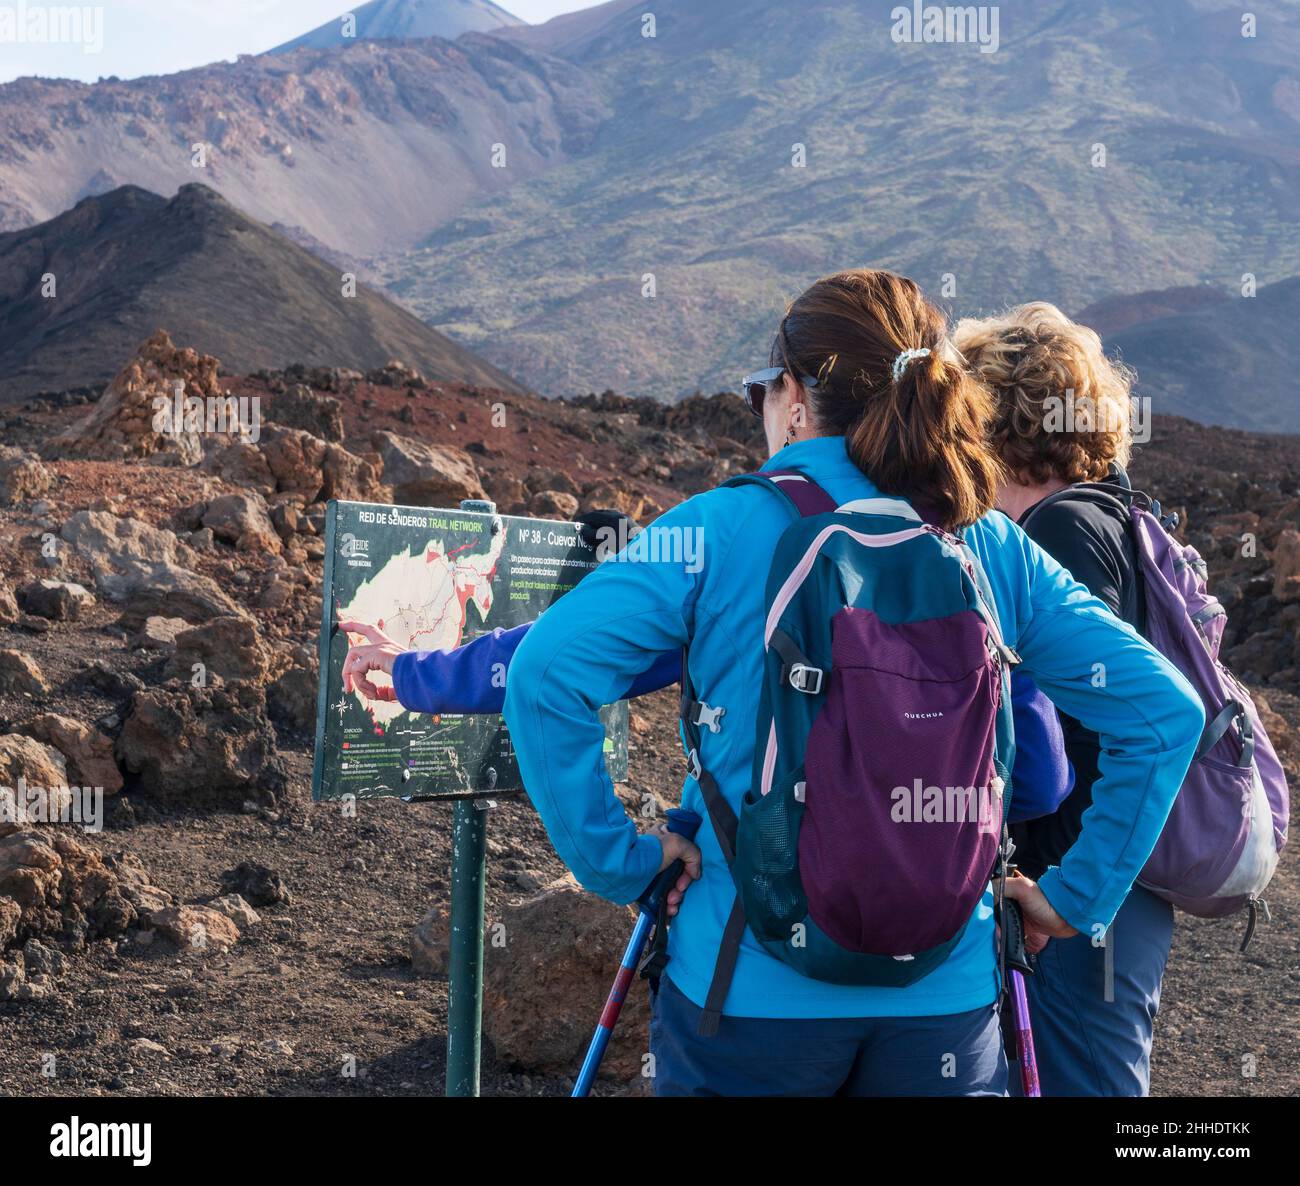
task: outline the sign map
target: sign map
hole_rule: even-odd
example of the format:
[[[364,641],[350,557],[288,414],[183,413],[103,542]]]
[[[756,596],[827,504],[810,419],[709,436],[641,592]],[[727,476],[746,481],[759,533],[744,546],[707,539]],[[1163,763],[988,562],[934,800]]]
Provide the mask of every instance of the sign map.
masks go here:
[[[377,626],[403,648],[447,651],[497,627],[509,628],[532,621],[597,565],[596,553],[575,523],[498,515],[488,512],[331,501],[328,505],[313,794],[318,801],[381,796],[436,798],[522,789],[518,765],[504,720],[499,714],[425,714],[408,711],[397,701],[368,701],[358,692],[344,693],[341,670],[350,644],[337,623],[353,619]],[[601,710],[606,727],[605,753],[610,776],[617,782],[627,778],[627,704],[623,702]],[[372,682],[388,683],[382,673],[371,673]]]

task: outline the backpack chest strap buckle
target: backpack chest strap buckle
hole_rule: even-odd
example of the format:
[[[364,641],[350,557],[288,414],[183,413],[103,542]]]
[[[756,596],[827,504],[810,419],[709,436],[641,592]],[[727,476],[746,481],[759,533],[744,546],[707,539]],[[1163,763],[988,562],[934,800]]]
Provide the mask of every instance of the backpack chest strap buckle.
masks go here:
[[[713,734],[719,733],[721,729],[721,719],[726,713],[726,708],[721,706],[711,706],[702,701],[693,701],[688,708],[688,715],[691,722],[700,727],[706,728]]]

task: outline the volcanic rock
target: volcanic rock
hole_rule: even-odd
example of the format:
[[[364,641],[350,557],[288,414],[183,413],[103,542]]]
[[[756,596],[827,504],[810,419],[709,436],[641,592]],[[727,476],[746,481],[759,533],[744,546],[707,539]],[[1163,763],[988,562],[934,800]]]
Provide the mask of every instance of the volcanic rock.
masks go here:
[[[49,490],[52,484],[51,475],[36,455],[17,447],[0,445],[0,507],[11,506],[28,499],[37,498]]]
[[[428,444],[388,432],[375,432],[371,437],[371,444],[382,460],[384,482],[393,487],[393,496],[398,503],[406,505],[456,507],[462,499],[484,499],[486,495],[472,458],[464,450],[450,446]]]
[[[598,1016],[608,992],[612,970],[617,968],[636,914],[583,891],[572,878],[564,877],[521,903],[504,907],[499,918],[508,941],[504,948],[488,946],[484,990],[483,1027],[501,1062],[537,1072],[567,1074],[579,1063],[590,1036],[592,1019]],[[648,1040],[648,994],[639,982],[631,990],[601,1070],[624,1080],[639,1076]]]
[[[60,455],[109,460],[139,459],[163,453],[188,466],[197,464],[204,456],[206,440],[229,439],[241,436],[237,405],[218,380],[218,360],[189,348],[176,348],[166,332],[161,329],[141,345],[137,353],[109,385],[87,418],[54,439],[53,447]],[[182,414],[178,420],[175,415],[179,395]]]
[[[385,501],[390,493],[381,482],[382,463],[376,455],[358,456],[334,443],[325,441],[302,429],[273,427],[263,434],[260,449],[277,492],[298,492],[306,503],[335,499],[366,501]]]
[[[647,501],[644,495],[633,490],[620,482],[604,481],[588,487],[584,492],[580,504],[582,511],[605,510],[615,510],[630,517],[636,521],[640,521],[646,512]]]
[[[67,783],[67,763],[62,753],[31,737],[16,733],[0,734],[0,788],[16,788],[22,779],[28,786],[47,788],[62,786]],[[0,833],[7,826],[0,818]]]
[[[165,667],[165,677],[191,681],[200,669],[205,678],[215,676],[222,682],[249,680],[259,684],[266,681],[274,656],[261,640],[257,624],[252,618],[243,616],[224,616],[178,634],[175,641],[175,648]]]
[[[171,530],[159,528],[130,517],[119,517],[107,511],[81,510],[70,516],[61,529],[61,535],[94,570],[97,587],[114,601],[130,603],[121,623],[128,631],[136,628],[152,615],[179,617],[202,622],[220,614],[239,614],[243,612],[212,579],[196,573],[183,565],[193,554]]]
[[[20,611],[13,593],[6,585],[0,585],[0,626],[10,625],[18,620]]]
[[[540,467],[536,467],[529,470],[525,476],[523,485],[530,494],[536,494],[545,490],[558,491],[576,496],[581,493],[581,489],[571,476],[563,471]]]
[[[27,613],[58,621],[78,619],[84,608],[94,604],[94,596],[81,584],[48,579],[39,579],[20,587],[17,592],[19,602]]]
[[[168,618],[155,615],[148,617],[130,638],[130,646],[134,649],[147,649],[170,650],[175,646],[177,636],[191,628],[191,624],[183,618]]]
[[[579,499],[571,494],[556,490],[542,490],[532,496],[529,502],[529,513],[539,517],[571,521],[579,511]]]
[[[306,384],[295,384],[274,395],[270,414],[274,422],[285,427],[302,429],[326,441],[342,442],[345,435],[341,404],[338,399],[316,393]]]
[[[82,845],[64,827],[28,828],[0,837],[0,902],[10,898],[20,909],[13,931],[16,941],[38,936],[57,937],[66,945],[79,947],[88,940],[121,933],[136,920],[136,911],[124,894],[118,878],[95,851]],[[6,908],[5,914],[12,919],[12,908]]]
[[[230,893],[212,900],[208,905],[214,910],[224,915],[241,928],[247,928],[258,924],[261,920],[260,916],[242,896],[236,893]]]
[[[450,952],[450,923],[448,911],[444,906],[436,904],[431,906],[414,929],[411,936],[410,945],[412,971],[416,976],[425,977],[445,976],[448,968]]]
[[[152,884],[148,874],[137,856],[129,851],[104,856],[105,865],[117,876],[120,892],[134,906],[141,922],[147,925],[152,913],[164,910],[175,904],[172,894]]]
[[[240,932],[234,922],[218,910],[199,905],[182,905],[154,913],[149,917],[153,927],[178,946],[193,951],[205,952],[234,946],[239,940]]]
[[[21,651],[10,649],[0,650],[0,693],[19,695],[45,696],[50,690],[50,686],[36,661]]]
[[[317,704],[319,681],[317,656],[306,647],[297,647],[291,655],[294,664],[271,683],[267,690],[268,711],[273,721],[301,731],[308,731],[314,726]]]
[[[114,751],[127,774],[138,776],[139,790],[160,800],[239,807],[256,791],[272,799],[283,790],[286,775],[273,730],[265,714],[265,700],[261,688],[246,680],[214,688],[198,688],[188,685],[147,688],[135,694]]]
[[[123,778],[114,758],[112,740],[95,728],[67,716],[55,713],[43,713],[24,723],[23,727],[31,736],[55,749],[66,758],[68,779],[73,785],[102,788],[105,794],[115,794],[123,788]]]
[[[281,551],[281,541],[273,526],[263,499],[255,494],[231,494],[217,498],[208,505],[201,518],[202,526],[210,528],[217,538],[235,545],[238,551],[253,551],[277,554]]]
[[[242,862],[234,868],[221,872],[221,886],[229,893],[237,894],[253,905],[268,906],[279,904],[289,904],[291,896],[279,873],[265,866],[252,862]]]

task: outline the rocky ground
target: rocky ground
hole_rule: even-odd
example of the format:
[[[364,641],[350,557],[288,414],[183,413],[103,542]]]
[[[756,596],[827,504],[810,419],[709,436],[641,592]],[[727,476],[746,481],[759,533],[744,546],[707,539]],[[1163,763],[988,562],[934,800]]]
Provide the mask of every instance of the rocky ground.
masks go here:
[[[733,396],[698,398],[672,408],[608,395],[555,403],[425,380],[399,365],[368,373],[302,369],[234,378],[160,336],[105,390],[62,393],[5,413],[0,461],[0,785],[103,785],[108,795],[104,832],[0,824],[0,1093],[421,1094],[440,1091],[444,1065],[450,806],[369,800],[352,814],[308,799],[324,502],[330,496],[444,504],[487,493],[506,511],[559,516],[612,505],[644,518],[759,461],[753,424]],[[485,1094],[566,1093],[629,926],[627,913],[572,890],[527,803],[505,800],[490,813]],[[1233,614],[1227,657],[1267,700],[1266,720],[1296,778],[1300,716],[1296,619],[1300,616],[1300,443],[1164,421],[1136,466],[1137,478],[1181,510]],[[1300,958],[1300,884],[1287,857],[1269,896],[1273,917],[1244,956],[1236,952],[1242,922],[1180,919],[1162,1008],[1153,1083],[1161,1094],[1293,1094],[1300,1090],[1300,1050],[1291,1026]],[[194,392],[258,397],[264,419],[255,445],[220,432],[149,433],[144,409],[178,377]],[[672,803],[681,779],[670,693],[639,701],[633,716],[629,809]],[[600,1091],[636,1092],[645,1005],[633,994]]]

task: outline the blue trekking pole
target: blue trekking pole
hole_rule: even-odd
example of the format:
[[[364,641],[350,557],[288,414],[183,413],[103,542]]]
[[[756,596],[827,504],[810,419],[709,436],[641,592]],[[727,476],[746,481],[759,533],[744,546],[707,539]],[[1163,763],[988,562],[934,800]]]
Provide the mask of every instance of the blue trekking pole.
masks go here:
[[[656,876],[638,902],[639,915],[570,1097],[588,1097],[652,929],[659,921],[664,898],[683,871],[683,861],[677,860]],[[702,822],[700,816],[686,809],[674,808],[667,813],[667,830],[693,840]]]

